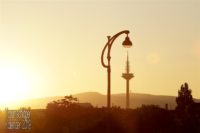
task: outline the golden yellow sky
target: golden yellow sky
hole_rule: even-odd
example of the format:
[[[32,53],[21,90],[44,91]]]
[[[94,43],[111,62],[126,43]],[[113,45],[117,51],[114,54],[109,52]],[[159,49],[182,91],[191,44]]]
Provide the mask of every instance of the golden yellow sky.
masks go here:
[[[100,60],[101,52],[107,40],[106,35],[113,35],[122,30],[130,30],[130,38],[133,43],[133,47],[129,49],[129,55],[131,70],[136,76],[131,81],[131,92],[170,95],[177,95],[177,91],[183,82],[188,82],[193,92],[193,97],[200,98],[200,2],[197,0],[109,0],[109,1],[95,0],[0,0],[0,90],[1,104],[11,100],[62,95],[90,91],[94,91],[106,94],[107,84],[107,70],[102,67]],[[120,77],[124,71],[127,50],[122,47],[121,43],[126,35],[122,35],[114,42],[111,53],[111,80],[111,93],[120,93],[125,92],[125,81]]]

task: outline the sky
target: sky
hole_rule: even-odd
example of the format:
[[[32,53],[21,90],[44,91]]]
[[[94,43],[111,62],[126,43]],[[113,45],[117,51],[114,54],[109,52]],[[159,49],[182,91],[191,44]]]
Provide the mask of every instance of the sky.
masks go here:
[[[0,99],[0,103],[3,104],[17,100],[52,96],[65,95],[89,91],[107,94],[107,71],[101,64],[100,58],[102,50],[107,41],[107,35],[112,36],[121,31],[126,30],[130,31],[129,37],[134,45],[128,49],[122,47],[122,43],[126,35],[121,35],[114,41],[111,52],[111,93],[125,93],[125,81],[121,76],[125,70],[125,66],[127,51],[129,52],[130,67],[131,71],[135,76],[130,82],[130,88],[132,93],[144,93],[160,95],[170,95],[177,96],[181,85],[185,82],[189,84],[193,97],[200,98],[200,2],[197,0],[83,0],[0,0]]]

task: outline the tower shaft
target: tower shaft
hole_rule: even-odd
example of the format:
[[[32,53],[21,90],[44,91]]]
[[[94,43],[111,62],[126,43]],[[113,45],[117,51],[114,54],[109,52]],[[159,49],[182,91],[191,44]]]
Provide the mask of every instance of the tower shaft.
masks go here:
[[[130,101],[129,86],[129,80],[133,78],[134,77],[133,73],[130,73],[129,62],[128,57],[128,53],[127,56],[126,69],[126,73],[122,73],[122,77],[126,80],[126,107],[127,109],[130,108]]]
[[[129,108],[130,106],[129,92],[129,80],[126,80],[126,108]]]

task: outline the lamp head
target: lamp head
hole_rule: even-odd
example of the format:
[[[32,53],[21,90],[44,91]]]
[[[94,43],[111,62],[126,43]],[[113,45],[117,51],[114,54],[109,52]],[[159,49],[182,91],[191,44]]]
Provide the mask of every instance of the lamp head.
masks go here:
[[[132,43],[129,38],[128,35],[127,36],[123,42],[122,45],[126,48],[130,48],[132,45]]]

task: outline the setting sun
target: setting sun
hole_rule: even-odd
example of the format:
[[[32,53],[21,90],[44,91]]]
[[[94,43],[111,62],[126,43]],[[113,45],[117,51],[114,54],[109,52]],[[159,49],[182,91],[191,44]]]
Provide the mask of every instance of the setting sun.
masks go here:
[[[22,99],[26,93],[27,89],[27,80],[22,70],[19,69],[14,67],[10,67],[6,66],[8,67],[0,67],[0,105],[4,105],[14,101]]]

